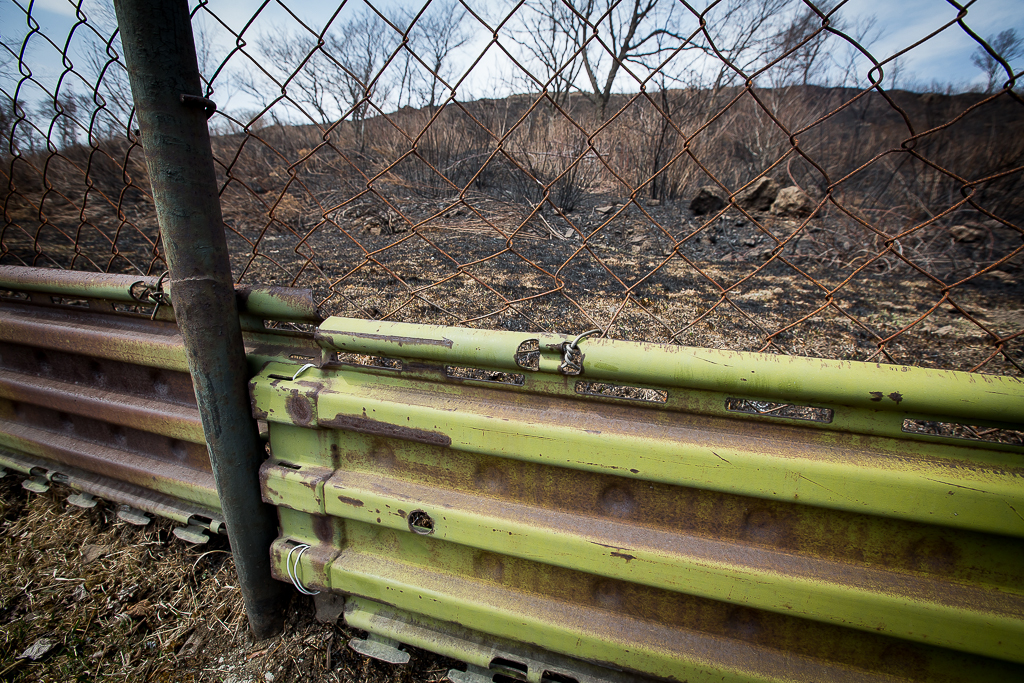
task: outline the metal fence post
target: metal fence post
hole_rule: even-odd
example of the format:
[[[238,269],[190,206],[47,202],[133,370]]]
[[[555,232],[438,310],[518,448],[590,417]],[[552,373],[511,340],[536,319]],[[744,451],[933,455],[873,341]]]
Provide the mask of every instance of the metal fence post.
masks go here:
[[[170,274],[174,309],[184,342],[214,474],[250,625],[256,638],[270,637],[280,629],[286,587],[271,578],[269,548],[277,533],[275,510],[261,501],[258,473],[263,450],[251,411],[247,387],[248,378],[207,123],[210,102],[203,100],[187,0],[115,0],[115,7]]]

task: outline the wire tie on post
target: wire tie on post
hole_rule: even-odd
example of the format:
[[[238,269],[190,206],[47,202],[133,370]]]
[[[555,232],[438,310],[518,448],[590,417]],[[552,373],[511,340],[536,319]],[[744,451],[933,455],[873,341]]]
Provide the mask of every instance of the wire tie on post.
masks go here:
[[[150,317],[151,321],[155,319],[160,307],[164,302],[164,294],[162,290],[163,284],[169,275],[169,271],[164,271],[160,276],[157,283],[155,291],[149,291],[148,298],[156,303]]]
[[[298,577],[299,564],[303,553],[311,547],[307,544],[299,544],[291,548],[286,558],[286,570],[293,585],[301,594],[308,595],[317,595],[321,591],[310,591],[302,585],[301,581]],[[292,559],[292,555],[298,549],[298,553],[295,557],[295,561],[293,566]]]

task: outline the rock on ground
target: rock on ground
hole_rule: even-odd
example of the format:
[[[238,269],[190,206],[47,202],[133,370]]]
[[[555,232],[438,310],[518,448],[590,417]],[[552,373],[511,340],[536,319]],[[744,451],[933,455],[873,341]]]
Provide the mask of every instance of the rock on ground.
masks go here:
[[[696,215],[703,215],[716,212],[725,207],[726,201],[723,196],[721,189],[715,186],[705,186],[700,189],[691,201],[689,207],[692,212]]]
[[[763,177],[755,181],[747,188],[737,195],[737,201],[740,206],[745,209],[759,211],[768,211],[774,201],[779,191],[778,185],[771,178]]]
[[[797,218],[806,216],[811,213],[813,206],[811,199],[803,190],[796,186],[790,186],[781,189],[778,193],[775,200],[771,205],[770,210],[772,214],[784,217],[792,217]]]

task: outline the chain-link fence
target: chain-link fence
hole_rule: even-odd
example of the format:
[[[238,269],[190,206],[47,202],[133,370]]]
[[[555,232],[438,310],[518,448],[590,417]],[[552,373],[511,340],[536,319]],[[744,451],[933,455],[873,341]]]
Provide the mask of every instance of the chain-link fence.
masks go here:
[[[517,3],[435,1],[414,9],[403,3],[258,3],[198,2],[191,13],[207,96],[220,106],[209,122],[225,223],[237,281],[310,286],[326,312],[338,315],[507,329],[573,332],[596,328],[615,338],[908,364],[1019,375],[1024,364],[1024,312],[1020,298],[1024,254],[1024,101],[1016,83],[1022,45],[1012,28],[985,38],[973,29],[983,11],[936,0],[923,21],[879,22],[843,3],[770,0],[673,3],[666,0],[527,0]],[[1,263],[150,274],[164,271],[162,247],[112,9],[100,3],[4,1],[1,120],[3,125]],[[941,57],[954,66],[947,80],[923,85],[907,67]]]

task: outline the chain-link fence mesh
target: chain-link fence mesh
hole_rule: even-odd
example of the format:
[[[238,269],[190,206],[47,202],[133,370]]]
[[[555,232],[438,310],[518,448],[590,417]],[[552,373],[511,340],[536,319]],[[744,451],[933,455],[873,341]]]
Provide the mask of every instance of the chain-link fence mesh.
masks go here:
[[[516,3],[434,1],[421,8],[398,3],[267,2],[260,4],[198,2],[191,11],[206,94],[220,105],[210,124],[225,223],[237,281],[308,286],[328,314],[516,330],[576,332],[596,327],[613,338],[909,364],[1018,375],[1024,363],[1024,311],[1020,300],[1024,241],[1024,104],[1015,79],[1022,46],[1013,29],[985,39],[971,28],[981,9],[936,0],[926,22],[883,27],[842,3],[769,0],[674,3],[663,0],[528,0]],[[113,12],[103,4],[69,3],[59,33],[43,27],[54,6],[4,0],[1,263],[119,272],[161,273],[166,267]],[[970,85],[899,83],[902,64],[964,42],[979,79]]]

